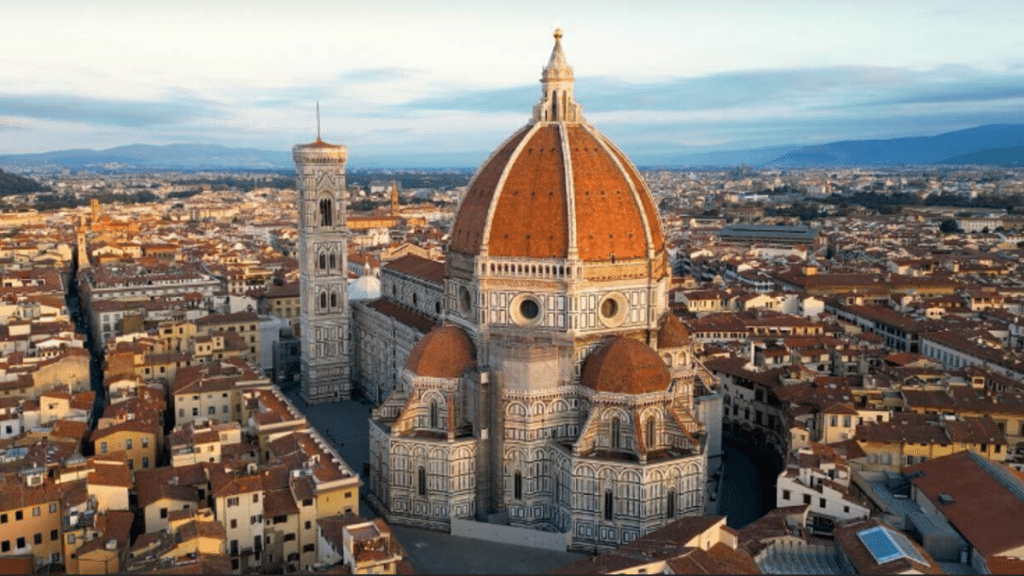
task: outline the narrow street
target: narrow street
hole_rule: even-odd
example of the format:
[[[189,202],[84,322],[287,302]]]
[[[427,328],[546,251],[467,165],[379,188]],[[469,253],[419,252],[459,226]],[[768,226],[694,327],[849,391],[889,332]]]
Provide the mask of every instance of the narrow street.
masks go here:
[[[90,352],[90,378],[91,388],[96,394],[91,421],[94,425],[102,415],[105,404],[105,390],[103,384],[103,355],[97,351],[93,345],[88,316],[82,308],[77,280],[78,265],[76,260],[72,266],[72,273],[67,283],[65,301],[75,325],[76,331],[84,336],[86,349]]]

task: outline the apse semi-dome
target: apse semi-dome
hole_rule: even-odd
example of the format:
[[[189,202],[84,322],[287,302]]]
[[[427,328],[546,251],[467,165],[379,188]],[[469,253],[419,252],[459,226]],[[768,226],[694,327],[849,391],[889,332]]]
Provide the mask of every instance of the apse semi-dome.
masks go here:
[[[464,330],[454,325],[445,325],[433,329],[417,342],[410,352],[404,367],[414,375],[422,377],[454,379],[461,377],[475,362],[475,347]]]
[[[573,100],[573,70],[566,64],[558,30],[552,56],[542,75],[543,97],[534,108],[532,120],[508,139],[481,165],[459,207],[450,240],[449,251],[475,256],[550,259],[577,259],[585,263],[641,259],[653,260],[663,258],[664,240],[656,205],[640,173],[622,151],[583,118],[581,106]]]
[[[620,336],[616,336],[588,357],[583,366],[581,377],[581,383],[598,392],[622,394],[641,394],[666,391],[671,380],[669,371],[661,357],[650,347],[641,342]]]

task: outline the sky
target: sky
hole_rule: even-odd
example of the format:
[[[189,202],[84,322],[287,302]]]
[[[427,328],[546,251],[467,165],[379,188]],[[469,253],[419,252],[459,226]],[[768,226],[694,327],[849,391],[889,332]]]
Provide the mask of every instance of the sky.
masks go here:
[[[323,139],[349,146],[350,165],[387,158],[390,164],[421,163],[444,157],[476,165],[527,119],[540,96],[539,75],[553,47],[552,30],[562,27],[564,51],[576,74],[576,97],[587,119],[638,161],[665,156],[821,143],[839,140],[928,135],[985,124],[1024,122],[1024,1],[793,2],[553,1],[476,2],[394,1],[179,1],[171,2],[0,2],[0,155],[79,148],[102,149],[128,144],[206,143],[281,151],[316,138],[315,102],[320,101]]]

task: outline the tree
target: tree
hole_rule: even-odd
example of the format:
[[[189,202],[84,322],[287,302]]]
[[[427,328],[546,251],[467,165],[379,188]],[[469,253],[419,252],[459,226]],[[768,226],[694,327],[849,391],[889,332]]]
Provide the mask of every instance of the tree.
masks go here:
[[[943,221],[940,225],[940,231],[945,234],[954,233],[961,231],[955,219],[948,219]]]

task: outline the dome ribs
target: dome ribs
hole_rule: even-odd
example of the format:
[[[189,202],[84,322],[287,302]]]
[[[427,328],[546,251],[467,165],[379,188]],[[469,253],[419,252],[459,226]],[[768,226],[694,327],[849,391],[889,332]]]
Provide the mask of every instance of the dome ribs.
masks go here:
[[[451,235],[449,246],[451,250],[468,254],[480,254],[484,230],[489,210],[501,176],[517,146],[529,131],[530,127],[526,125],[515,134],[487,160],[474,178],[466,195],[459,207]]]
[[[627,173],[635,188],[643,206],[651,233],[653,244],[653,248],[656,253],[664,248],[664,239],[661,228],[661,220],[651,195],[638,172],[629,160],[607,137],[603,137],[604,144],[611,150]]]
[[[496,257],[565,258],[568,252],[568,214],[562,145],[558,126],[553,124],[539,128],[523,146],[507,174],[497,204],[488,239],[488,254]]]
[[[638,259],[647,257],[646,237],[643,227],[643,219],[630,191],[630,184],[600,144],[581,126],[566,125],[569,135],[571,160],[575,194],[578,252],[583,261],[607,261],[613,259]]]

